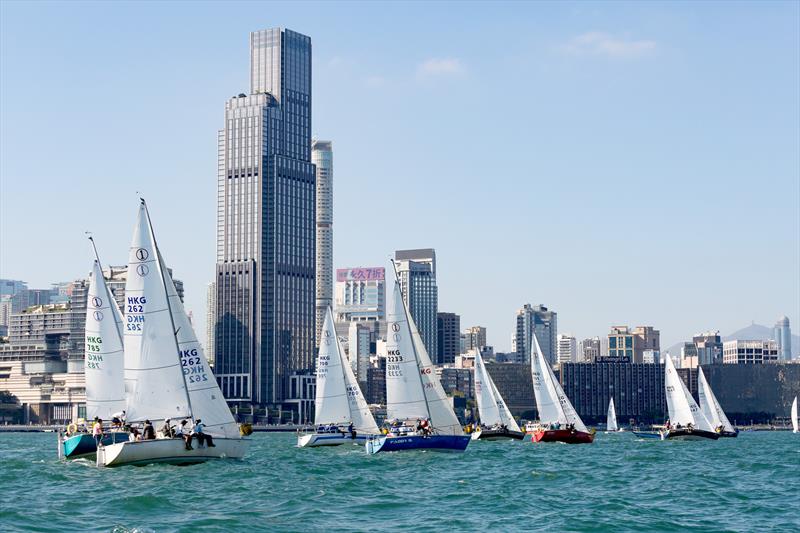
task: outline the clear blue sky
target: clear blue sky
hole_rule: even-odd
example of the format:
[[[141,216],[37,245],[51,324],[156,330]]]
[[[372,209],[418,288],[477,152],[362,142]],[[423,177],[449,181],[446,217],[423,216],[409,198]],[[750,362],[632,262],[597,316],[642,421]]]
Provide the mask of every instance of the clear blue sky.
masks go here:
[[[0,277],[22,279],[38,287],[88,274],[91,256],[83,231],[93,230],[105,263],[126,262],[139,191],[147,198],[166,262],[185,283],[188,303],[204,335],[205,286],[214,273],[217,135],[227,97],[248,90],[248,31],[280,25],[312,36],[314,135],[334,141],[335,267],[382,265],[396,248],[435,247],[438,256],[440,310],[460,313],[463,326],[487,325],[490,344],[509,350],[515,311],[525,303],[543,303],[559,312],[559,331],[581,336],[605,335],[612,324],[649,324],[661,330],[663,348],[700,330],[719,329],[724,334],[755,321],[769,326],[784,313],[800,331],[800,15],[797,2],[444,4],[299,3],[0,3],[2,29]]]

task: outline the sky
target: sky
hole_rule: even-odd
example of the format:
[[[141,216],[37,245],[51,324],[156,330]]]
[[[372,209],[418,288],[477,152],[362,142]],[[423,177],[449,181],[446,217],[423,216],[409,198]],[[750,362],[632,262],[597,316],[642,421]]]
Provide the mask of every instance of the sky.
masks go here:
[[[526,303],[545,305],[558,312],[558,332],[582,337],[606,335],[613,324],[652,325],[661,331],[662,348],[709,329],[725,334],[755,322],[770,326],[783,314],[800,331],[800,2],[552,3],[130,3],[0,2],[0,278],[23,279],[36,288],[88,275],[92,256],[84,231],[92,231],[105,264],[125,263],[140,194],[146,198],[164,259],[185,284],[187,308],[193,312],[200,339],[205,333],[206,284],[214,278],[217,137],[227,98],[248,90],[249,31],[280,26],[311,36],[313,49],[313,133],[334,146],[334,267],[387,266],[394,249],[436,248],[440,311],[460,313],[462,328],[483,324],[496,351],[510,350],[516,311]]]

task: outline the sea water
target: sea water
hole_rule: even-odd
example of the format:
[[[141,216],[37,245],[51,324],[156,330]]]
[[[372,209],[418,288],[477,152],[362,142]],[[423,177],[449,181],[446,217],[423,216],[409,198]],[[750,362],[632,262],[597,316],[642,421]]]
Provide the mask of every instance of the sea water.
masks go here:
[[[465,453],[453,454],[416,451],[367,455],[359,445],[299,450],[294,434],[254,434],[249,455],[242,461],[225,460],[184,467],[161,465],[99,469],[90,461],[58,462],[55,433],[0,433],[0,531],[271,531],[371,530],[409,528],[425,531],[770,531],[800,531],[800,435],[783,432],[742,433],[739,438],[700,442],[641,440],[629,433],[599,434],[590,445],[536,444],[526,441],[471,442]]]

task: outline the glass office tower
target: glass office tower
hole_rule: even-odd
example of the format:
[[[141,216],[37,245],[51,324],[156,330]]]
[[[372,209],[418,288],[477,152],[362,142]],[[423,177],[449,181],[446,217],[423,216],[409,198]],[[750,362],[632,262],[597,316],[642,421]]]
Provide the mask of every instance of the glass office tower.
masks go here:
[[[284,29],[277,28],[250,33],[251,90],[249,95],[239,94],[226,102],[224,127],[218,133],[218,187],[216,277],[215,371],[224,395],[232,403],[261,406],[281,404],[290,396],[290,375],[312,371],[314,366],[315,327],[315,169],[311,161],[311,44],[309,37]]]

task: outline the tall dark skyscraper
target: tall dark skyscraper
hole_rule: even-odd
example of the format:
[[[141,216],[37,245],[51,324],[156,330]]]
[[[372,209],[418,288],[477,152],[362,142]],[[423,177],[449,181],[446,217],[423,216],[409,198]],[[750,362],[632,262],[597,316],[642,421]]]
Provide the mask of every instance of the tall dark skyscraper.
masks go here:
[[[289,384],[291,374],[313,370],[314,363],[315,323],[315,168],[311,161],[311,42],[309,37],[280,27],[250,33],[250,95],[239,94],[226,102],[224,127],[218,133],[218,199],[216,279],[215,371],[224,395],[230,402],[260,406],[280,404],[290,397]]]

